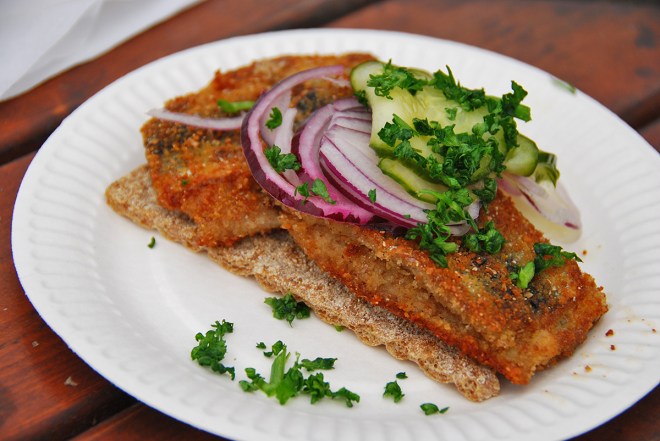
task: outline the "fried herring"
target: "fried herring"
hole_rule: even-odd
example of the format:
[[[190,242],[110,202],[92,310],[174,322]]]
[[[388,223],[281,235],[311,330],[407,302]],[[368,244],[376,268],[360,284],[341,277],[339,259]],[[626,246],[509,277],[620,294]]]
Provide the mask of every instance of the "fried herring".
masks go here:
[[[197,128],[153,118],[143,126],[142,133],[153,185],[160,204],[165,208],[183,213],[192,219],[197,226],[197,243],[208,246],[230,245],[243,237],[266,232],[279,227],[278,212],[271,199],[253,179],[242,152],[240,134],[236,131],[220,132]],[[344,56],[287,56],[255,62],[248,66],[227,73],[217,72],[211,82],[199,92],[172,99],[164,106],[168,111],[209,117],[229,117],[218,105],[218,100],[223,99],[230,102],[255,100],[277,82],[299,71],[324,65],[344,65],[348,70],[357,64],[373,57],[363,54],[348,54]],[[292,101],[299,111],[297,119],[299,124],[314,110],[328,103],[353,94],[351,87],[323,81],[323,88],[311,82],[294,89]]]
[[[577,346],[584,341],[590,328],[607,310],[605,295],[588,274],[582,273],[574,261],[569,261],[560,268],[550,268],[537,275],[526,290],[519,289],[509,276],[512,269],[534,259],[533,244],[548,241],[519,212],[508,197],[500,192],[479,220],[482,225],[492,219],[507,240],[502,251],[493,255],[476,254],[463,249],[447,256],[448,268],[439,267],[415,242],[374,229],[317,218],[290,210],[284,211],[282,223],[296,242],[318,266],[343,283],[356,295],[424,328],[477,361],[491,367],[516,384],[527,384],[535,372],[551,365],[561,358],[571,355]]]

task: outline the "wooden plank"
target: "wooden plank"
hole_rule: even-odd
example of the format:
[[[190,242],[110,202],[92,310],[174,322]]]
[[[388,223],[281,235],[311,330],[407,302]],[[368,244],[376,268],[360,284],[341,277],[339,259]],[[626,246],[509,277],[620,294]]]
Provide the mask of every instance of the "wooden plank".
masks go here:
[[[105,421],[73,439],[72,441],[110,441],[119,439],[123,441],[141,441],[147,439],[152,439],[160,441],[177,441],[181,440],[192,441],[221,441],[225,439],[212,435],[169,417],[151,408],[140,404],[137,404]]]
[[[573,85],[598,100],[637,129],[660,115],[660,43],[660,8],[651,4],[637,4],[625,2],[543,1],[524,2],[513,0],[492,1],[418,0],[390,0],[366,7],[329,24],[333,27],[361,27],[411,32],[465,43],[498,52],[536,66]]]
[[[640,134],[645,138],[654,149],[660,153],[660,117],[654,121],[650,123],[645,126],[640,130]]]
[[[274,2],[255,0],[209,0],[187,10],[173,19],[156,26],[92,61],[73,68],[39,86],[28,93],[0,103],[0,164],[27,153],[34,146],[40,146],[50,133],[58,126],[62,119],[93,94],[116,79],[149,62],[178,51],[201,44],[233,36],[302,26],[313,27],[342,15],[347,11],[369,3],[374,0],[307,0],[303,2],[296,0],[281,0]]]
[[[54,334],[38,315],[24,294],[14,268],[9,240],[14,201],[22,178],[33,154],[0,167],[0,279],[0,374],[0,436],[3,440],[24,439],[63,439],[83,431],[95,422],[103,419],[130,405],[135,401],[101,377],[72,352],[60,338]]]

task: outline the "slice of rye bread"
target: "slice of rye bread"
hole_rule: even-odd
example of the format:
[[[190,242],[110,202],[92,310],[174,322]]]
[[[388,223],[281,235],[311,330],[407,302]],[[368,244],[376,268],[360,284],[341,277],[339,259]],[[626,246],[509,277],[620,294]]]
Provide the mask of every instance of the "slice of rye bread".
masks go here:
[[[151,183],[147,166],[140,167],[111,184],[106,191],[107,202],[114,210],[142,227],[155,230],[168,239],[182,244],[196,252],[206,252],[211,259],[233,273],[243,276],[253,276],[265,290],[281,293],[291,292],[310,307],[318,317],[329,324],[343,326],[353,331],[360,340],[371,346],[383,345],[394,358],[415,362],[427,376],[440,383],[452,383],[462,395],[473,401],[482,401],[497,395],[500,389],[500,383],[494,371],[478,364],[425,330],[351,294],[345,286],[322,271],[302,251],[285,231],[243,239],[231,247],[204,248],[194,243],[196,225],[186,216],[166,209],[158,205]]]

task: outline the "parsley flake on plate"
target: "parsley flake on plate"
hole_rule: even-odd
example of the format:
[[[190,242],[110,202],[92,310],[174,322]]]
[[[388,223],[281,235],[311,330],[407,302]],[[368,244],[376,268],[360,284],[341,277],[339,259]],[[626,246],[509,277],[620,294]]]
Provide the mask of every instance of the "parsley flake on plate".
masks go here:
[[[318,372],[305,377],[303,370],[311,371],[333,369],[335,358],[317,358],[313,360],[304,359],[300,361],[300,354],[296,354],[296,358],[291,367],[287,368],[287,363],[291,355],[286,346],[279,340],[272,347],[272,353],[275,357],[272,363],[268,381],[253,368],[246,368],[245,372],[248,380],[241,380],[239,384],[242,390],[246,392],[261,391],[270,397],[276,398],[281,405],[286,404],[290,399],[300,395],[309,395],[312,404],[324,398],[343,400],[347,407],[353,407],[353,402],[359,402],[360,396],[343,387],[335,391],[331,389],[330,384],[326,382],[322,372]]]
[[[391,381],[393,382],[388,382],[385,386],[384,390],[383,397],[391,397],[396,404],[401,401],[405,395],[397,381]]]
[[[224,320],[221,323],[217,321],[212,325],[212,329],[208,331],[204,334],[200,332],[196,334],[195,339],[199,344],[191,350],[191,358],[196,361],[202,366],[208,367],[213,371],[221,374],[228,373],[233,381],[235,377],[235,371],[233,367],[228,367],[221,363],[225,356],[227,351],[227,345],[224,336],[233,332],[233,324]]]
[[[420,405],[420,407],[425,415],[442,414],[446,413],[449,409],[449,407],[439,408],[436,404],[430,403],[424,403]]]

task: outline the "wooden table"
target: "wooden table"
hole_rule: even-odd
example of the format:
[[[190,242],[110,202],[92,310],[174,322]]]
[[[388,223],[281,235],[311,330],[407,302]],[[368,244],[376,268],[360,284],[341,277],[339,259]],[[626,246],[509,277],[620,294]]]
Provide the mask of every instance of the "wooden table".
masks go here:
[[[551,1],[361,0],[280,0],[273,2],[250,0],[221,0],[203,2],[152,28],[94,60],[74,68],[20,96],[0,105],[0,439],[61,439],[74,437],[79,440],[120,439],[209,439],[213,437],[166,416],[136,401],[91,370],[48,328],[25,297],[13,265],[9,239],[13,205],[23,175],[38,148],[68,114],[89,97],[115,79],[152,60],[189,47],[235,35],[301,27],[371,28],[412,32],[463,42],[508,55],[550,72],[600,101],[645,137],[656,150],[660,150],[660,8],[651,1]],[[657,388],[626,412],[577,439],[584,440],[660,440],[660,392]]]

